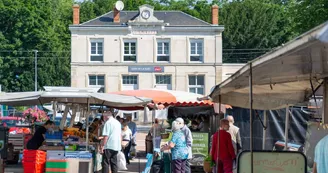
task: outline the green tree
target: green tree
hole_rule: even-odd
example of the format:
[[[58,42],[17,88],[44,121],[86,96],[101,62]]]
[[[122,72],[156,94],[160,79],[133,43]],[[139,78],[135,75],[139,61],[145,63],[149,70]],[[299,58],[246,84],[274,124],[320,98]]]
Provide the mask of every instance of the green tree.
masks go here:
[[[254,49],[244,54],[230,54],[234,52],[225,53],[223,58],[225,62],[234,62],[236,59],[246,61],[262,54],[266,51],[256,51],[265,48],[269,49],[277,46],[290,40],[294,35],[290,27],[290,19],[286,12],[286,8],[283,6],[269,1],[257,0],[246,0],[238,2],[225,3],[220,10],[220,16],[219,23],[225,27],[223,35],[223,49]]]
[[[38,67],[39,74],[38,79],[39,89],[46,85],[69,85],[70,81],[69,77],[70,65],[69,55],[64,59],[58,60],[57,56],[53,56],[51,52],[61,52],[70,50],[70,36],[68,26],[72,17],[72,0],[31,0],[27,1],[23,0],[1,0],[0,3],[0,64],[0,82],[3,86],[3,91],[29,91],[34,90],[34,54],[32,50],[40,50],[39,56]],[[58,76],[64,79],[65,80],[58,80]],[[47,75],[41,75],[45,73]]]
[[[88,21],[97,17],[95,10],[96,7],[94,2],[90,1],[85,1],[80,4],[80,22],[82,23]]]
[[[289,3],[290,8],[289,11],[290,16],[293,16],[293,23],[294,21],[293,29],[297,34],[301,34],[311,29],[316,26],[320,25],[328,20],[328,0],[291,0]]]

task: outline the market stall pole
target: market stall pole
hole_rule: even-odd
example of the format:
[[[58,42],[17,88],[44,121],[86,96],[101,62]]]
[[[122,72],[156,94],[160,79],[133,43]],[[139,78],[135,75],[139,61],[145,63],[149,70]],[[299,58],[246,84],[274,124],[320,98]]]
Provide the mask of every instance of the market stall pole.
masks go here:
[[[144,123],[147,123],[148,121],[147,109],[147,105],[145,105],[144,108]]]
[[[60,122],[60,124],[59,129],[63,130],[66,125],[67,116],[69,112],[69,109],[72,107],[70,105],[66,104],[65,106],[64,113]]]
[[[73,127],[76,116],[77,110],[77,105],[74,105],[72,108],[72,113],[70,122],[69,126],[70,128]]]
[[[87,109],[86,113],[87,111],[86,120],[86,151],[88,151],[89,143],[89,117],[88,117],[90,113],[90,101],[88,97],[87,102]]]
[[[250,67],[249,74],[249,102],[250,106],[249,104],[250,112],[250,144],[251,160],[250,164],[251,166],[251,173],[253,173],[253,78],[252,63],[249,63],[249,69]]]
[[[288,137],[289,125],[290,114],[289,111],[289,107],[287,104],[286,109],[286,114],[285,129],[285,145],[284,150],[288,150],[288,141],[289,135]]]
[[[324,124],[328,124],[328,78],[326,78],[328,77],[324,78],[323,85],[324,92],[323,96],[324,94],[323,101],[323,108],[322,123]]]
[[[218,118],[217,122],[218,124],[219,125],[215,127],[218,127],[218,131],[217,129],[218,135],[218,145],[217,154],[217,158],[216,169],[218,173],[219,171],[219,156],[220,144],[219,146],[220,142],[220,128],[221,124],[220,115],[216,118]],[[221,113],[221,97],[219,94],[219,113]]]
[[[266,131],[267,127],[266,129],[267,125],[267,112],[265,109],[264,113],[263,117],[264,115],[264,124],[265,128],[263,128],[263,132],[262,145],[262,150],[265,150],[266,146],[265,148],[266,144]]]
[[[154,152],[156,148],[155,149],[156,145],[156,135],[155,137],[156,130],[157,129],[153,128],[153,137],[152,135],[153,139],[153,155],[155,156],[155,153],[156,152]],[[155,123],[155,110],[153,110],[152,117],[152,127]],[[154,157],[153,156],[153,160],[155,160],[155,157]]]
[[[57,105],[56,101],[53,101],[53,105],[52,103],[53,107],[53,115],[52,119],[54,122],[57,112]]]

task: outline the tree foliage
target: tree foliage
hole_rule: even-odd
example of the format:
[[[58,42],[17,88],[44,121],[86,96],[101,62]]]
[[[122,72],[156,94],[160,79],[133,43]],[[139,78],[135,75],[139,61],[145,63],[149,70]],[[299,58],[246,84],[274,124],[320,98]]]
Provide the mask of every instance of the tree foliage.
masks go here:
[[[74,2],[71,0],[0,0],[0,83],[4,91],[29,91],[34,90],[34,54],[33,50],[38,50],[38,90],[47,85],[54,86],[70,86],[70,33],[68,27],[72,22],[72,6]],[[258,56],[266,51],[288,41],[292,38],[328,20],[328,0],[233,0],[232,2],[227,0],[214,0],[210,3],[206,0],[123,0],[125,6],[124,10],[137,10],[140,5],[147,4],[154,6],[156,10],[175,10],[182,11],[207,22],[211,23],[211,5],[218,4],[220,8],[219,23],[225,27],[223,35],[224,62],[235,62],[235,60],[248,60]],[[106,13],[113,9],[116,0],[85,0],[82,2],[75,2],[80,4],[81,8],[80,13],[80,21],[84,22]],[[244,49],[251,50],[243,54],[235,53]],[[255,50],[265,50],[263,51],[252,52]]]
[[[243,1],[237,1],[224,4],[220,12],[220,24],[224,25],[225,29],[223,35],[223,49],[249,49],[250,51],[245,54],[234,53],[226,53],[223,58],[227,62],[233,62],[237,60],[241,61],[241,60],[245,59],[245,61],[257,57],[264,52],[258,50],[276,47],[290,40],[294,35],[290,27],[291,24],[289,18],[286,12],[286,7],[269,1],[257,0],[245,0]]]
[[[64,55],[58,56],[59,52],[66,52],[70,51],[70,34],[67,26],[71,23],[72,9],[72,0],[27,0],[0,0],[0,83],[4,91],[29,91],[34,90],[34,54],[33,50],[39,50],[38,57],[38,89],[47,85],[70,85],[70,63],[69,54],[65,54],[65,58],[60,58]]]
[[[328,19],[328,0],[293,0],[289,2],[290,10],[290,16],[292,16],[294,25],[293,26],[293,30],[299,34],[307,31],[314,27],[323,23],[327,21]]]

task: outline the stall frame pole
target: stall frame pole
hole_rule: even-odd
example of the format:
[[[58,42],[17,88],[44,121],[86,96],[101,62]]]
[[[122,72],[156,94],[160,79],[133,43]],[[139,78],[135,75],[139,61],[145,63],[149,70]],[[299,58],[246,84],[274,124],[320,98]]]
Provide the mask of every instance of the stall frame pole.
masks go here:
[[[290,118],[289,107],[287,104],[286,109],[286,114],[285,129],[285,145],[284,150],[288,150],[288,141],[289,135],[288,137],[289,127],[289,120]]]
[[[250,162],[251,169],[251,173],[253,173],[253,112],[252,114],[253,110],[253,78],[252,67],[252,63],[250,63],[249,66],[250,66],[249,81],[249,101],[250,111],[249,109],[250,113],[250,144],[251,160],[251,164]]]
[[[88,151],[89,143],[89,115],[90,105],[90,101],[88,97],[87,102],[87,109],[86,113],[87,113],[85,117],[86,117],[86,151]]]
[[[220,147],[220,125],[221,125],[220,123],[221,119],[220,121],[221,108],[222,104],[221,103],[221,95],[219,95],[219,114],[217,124],[218,122],[218,128],[217,133],[218,131],[218,137],[217,142],[218,140],[217,146],[218,144],[217,154],[217,158],[216,165],[217,173],[219,170],[219,155],[220,151],[219,153]]]
[[[266,140],[266,132],[267,128],[263,128],[263,134],[262,145],[262,149],[265,150]],[[267,112],[265,109],[263,114],[264,116],[264,126],[267,127]]]

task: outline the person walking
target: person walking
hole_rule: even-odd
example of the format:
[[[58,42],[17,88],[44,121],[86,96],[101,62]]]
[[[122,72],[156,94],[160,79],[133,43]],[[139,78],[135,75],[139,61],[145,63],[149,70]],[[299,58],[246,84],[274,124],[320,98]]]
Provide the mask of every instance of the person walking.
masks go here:
[[[123,124],[122,133],[122,140],[128,142],[123,148],[124,148],[124,153],[127,165],[128,164],[130,164],[129,158],[129,154],[131,146],[132,132],[129,128],[126,120],[125,122],[124,120]]]
[[[163,150],[161,151],[171,149],[172,157],[172,163],[171,161],[172,169],[172,173],[185,173],[185,169],[186,161],[188,158],[188,150],[187,146],[186,137],[182,131],[181,129],[183,126],[183,124],[177,121],[173,121],[172,125],[172,129],[173,133],[171,141],[161,149]]]
[[[128,115],[126,118],[126,119],[128,122],[129,129],[132,131],[132,142],[135,146],[135,140],[137,131],[137,127],[136,123],[132,121],[132,115]]]
[[[103,135],[103,141],[101,144],[101,151],[103,151],[102,172],[103,173],[107,173],[111,170],[112,173],[118,173],[117,162],[117,155],[120,150],[121,152],[121,132],[122,134],[121,126],[120,122],[116,120],[111,112],[106,112],[102,115],[109,117],[105,124],[103,128],[102,137]]]
[[[161,133],[165,132],[164,131],[164,129],[161,125],[160,123],[159,125],[159,120],[156,118],[153,125],[150,130],[149,132],[153,137],[155,134],[155,148],[160,148],[161,140]],[[154,131],[155,129],[155,133],[154,135]]]
[[[234,117],[230,115],[226,117],[229,122],[229,127],[230,125],[228,132],[229,132],[231,136],[234,149],[236,156],[240,152],[242,147],[240,133],[240,129],[236,126],[234,124]]]
[[[220,122],[220,130],[216,132],[213,136],[212,141],[211,151],[210,153],[212,157],[213,160],[215,161],[216,165],[213,172],[218,173],[233,173],[233,161],[236,157],[232,143],[231,135],[227,132],[229,129],[229,121],[226,119],[222,119]],[[218,142],[218,134],[220,139],[219,140],[219,145]],[[216,170],[216,167],[218,167],[218,170]]]
[[[191,158],[192,160],[192,146],[193,140],[191,131],[184,122],[185,121],[181,118],[177,118],[176,121],[182,123],[183,125],[183,127],[181,129],[184,134],[186,138],[186,140],[188,151],[188,158],[186,162],[185,173],[191,173],[190,160]]]
[[[315,148],[314,164],[313,167],[313,173],[327,173],[328,171],[328,135],[327,135],[318,142]]]

